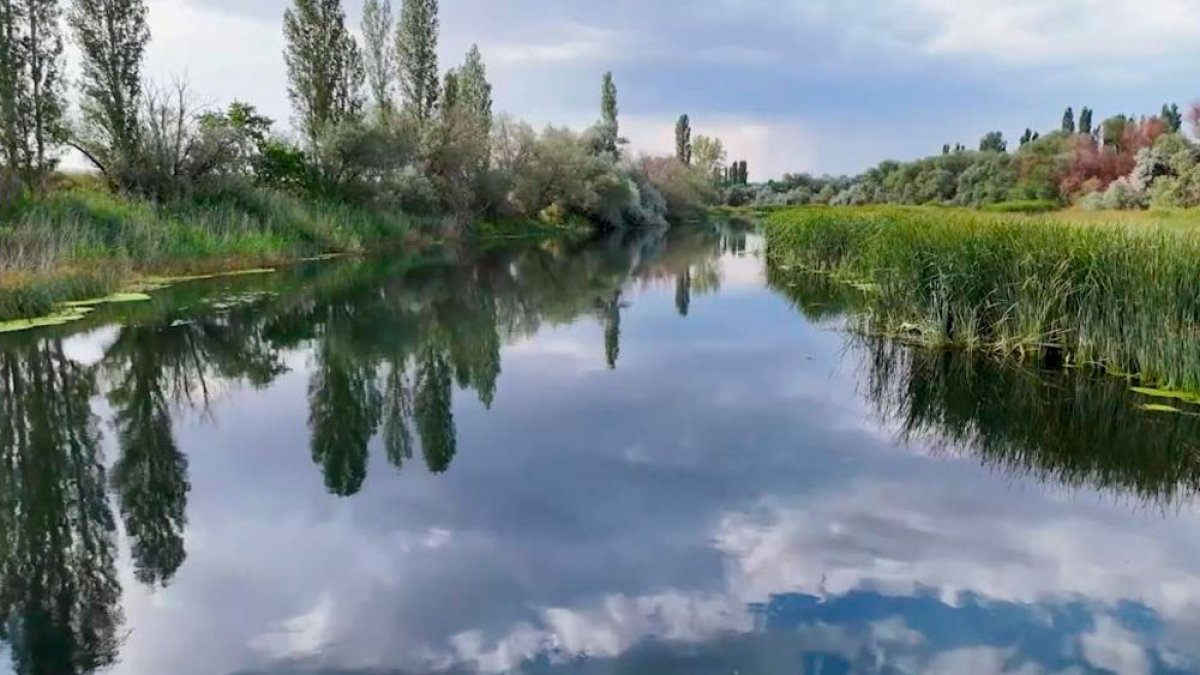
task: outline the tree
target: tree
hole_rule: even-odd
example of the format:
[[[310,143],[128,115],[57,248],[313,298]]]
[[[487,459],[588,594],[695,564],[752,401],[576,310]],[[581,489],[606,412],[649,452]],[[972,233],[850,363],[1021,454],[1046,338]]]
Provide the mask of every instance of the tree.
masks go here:
[[[491,131],[493,113],[492,86],[487,79],[486,69],[477,45],[472,45],[463,64],[458,70],[458,93],[460,105],[473,117],[485,134]]]
[[[712,173],[720,170],[726,158],[726,154],[722,143],[719,139],[701,135],[696,137],[692,146],[692,154],[693,164],[704,174]]]
[[[1072,107],[1067,107],[1062,118],[1061,130],[1068,134],[1073,134],[1076,132],[1076,128],[1074,112]]]
[[[602,84],[601,109],[601,150],[610,154],[615,157],[619,156],[619,123],[618,119],[619,111],[617,96],[617,89],[611,71],[604,73]]]
[[[40,191],[46,176],[55,166],[54,151],[64,137],[62,121],[64,108],[62,65],[63,41],[59,24],[60,11],[57,0],[7,0],[0,3],[0,126],[0,164],[18,175],[26,188]]]
[[[1003,138],[1002,132],[994,131],[986,134],[981,140],[979,148],[980,152],[1005,152],[1007,149],[1007,143]]]
[[[363,103],[361,90],[365,79],[361,54],[345,23],[345,17],[340,0],[293,0],[293,6],[286,11],[284,19],[285,57],[289,80],[289,94],[301,131],[312,150],[319,150],[324,138],[342,124],[359,120]]]
[[[437,48],[439,32],[438,0],[403,0],[397,34],[396,51],[399,61],[400,87],[406,111],[423,124],[432,118],[437,105],[440,83],[437,56]]]
[[[1177,133],[1182,129],[1183,117],[1177,104],[1164,104],[1160,117],[1166,125],[1168,133]]]
[[[81,127],[72,143],[114,184],[119,184],[138,150],[139,136],[138,116],[142,90],[141,66],[150,36],[147,20],[148,9],[145,0],[75,0],[69,19],[81,56]]]
[[[677,122],[675,131],[676,149],[676,156],[679,161],[684,164],[690,166],[692,162],[693,148],[691,139],[692,135],[690,124],[689,116],[686,114],[680,116]]]
[[[1087,107],[1083,107],[1080,112],[1079,119],[1078,132],[1081,134],[1091,134],[1093,131],[1093,110]]]
[[[396,53],[396,45],[392,34],[393,26],[392,10],[390,0],[366,0],[363,10],[362,31],[364,39],[363,60],[366,77],[375,107],[380,119],[388,119],[394,109],[393,89],[397,74]]]

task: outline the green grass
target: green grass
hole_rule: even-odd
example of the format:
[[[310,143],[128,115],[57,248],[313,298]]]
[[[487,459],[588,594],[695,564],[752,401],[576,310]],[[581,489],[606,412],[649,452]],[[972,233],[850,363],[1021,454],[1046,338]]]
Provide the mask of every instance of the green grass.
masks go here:
[[[979,210],[990,213],[1047,213],[1059,210],[1063,207],[1058,202],[1050,200],[1023,200],[1019,201],[1009,201],[983,205]]]
[[[954,347],[1021,355],[1051,355],[1068,363],[1097,365],[1118,373],[1136,373],[1145,381],[1176,389],[1200,390],[1200,232],[1175,226],[1154,226],[1147,215],[1142,222],[1105,225],[1094,220],[1074,225],[1063,216],[995,215],[960,209],[801,207],[774,212],[767,221],[768,258],[777,275],[817,270],[868,288],[859,327],[868,332],[895,336],[936,347]]]
[[[337,203],[308,201],[282,194],[259,190],[234,191],[201,199],[160,206],[124,198],[90,188],[70,188],[29,203],[0,222],[0,320],[35,317],[50,313],[62,301],[108,295],[138,275],[200,273],[248,267],[259,267],[328,253],[361,253],[397,245],[414,235],[417,223],[402,215]]]

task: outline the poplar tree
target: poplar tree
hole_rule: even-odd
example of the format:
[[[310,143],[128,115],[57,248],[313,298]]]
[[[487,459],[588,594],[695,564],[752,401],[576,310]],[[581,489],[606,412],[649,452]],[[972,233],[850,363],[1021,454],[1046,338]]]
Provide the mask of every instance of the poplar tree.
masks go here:
[[[365,0],[361,30],[364,38],[363,61],[367,81],[376,110],[381,120],[389,118],[394,108],[393,92],[397,75],[396,46],[392,35],[393,27],[392,10],[390,0]]]
[[[1177,104],[1164,104],[1162,108],[1161,117],[1167,128],[1168,132],[1173,133],[1178,133],[1182,128],[1183,118],[1181,113]]]
[[[617,89],[611,71],[604,73],[602,84],[601,109],[602,140],[601,149],[615,157],[619,155],[618,145],[619,131]]]
[[[485,132],[490,132],[493,113],[492,86],[487,79],[486,68],[477,45],[472,45],[463,64],[457,71],[457,89],[460,105],[471,114]]]
[[[1079,119],[1078,132],[1081,134],[1091,134],[1093,131],[1093,112],[1091,108],[1087,107],[1083,107],[1080,112]]]
[[[676,149],[676,156],[679,161],[684,164],[690,166],[692,161],[692,146],[690,120],[688,114],[680,115],[680,117],[677,122],[675,131]]]
[[[363,100],[361,91],[365,76],[358,46],[346,26],[341,0],[294,0],[293,6],[286,11],[284,19],[285,57],[289,80],[289,94],[299,126],[311,148],[319,147],[325,134],[343,123],[357,120],[361,114]]]
[[[1067,107],[1064,113],[1061,127],[1062,131],[1072,135],[1076,132],[1076,128],[1074,112],[1072,107]]]
[[[440,86],[437,56],[437,48],[439,27],[438,12],[438,0],[403,0],[396,40],[396,52],[398,56],[400,88],[405,108],[414,118],[423,123],[431,119],[436,109]]]
[[[81,134],[72,144],[83,152],[110,181],[120,181],[120,174],[134,158],[139,146],[139,126],[138,115],[142,94],[142,66],[145,50],[150,38],[145,0],[75,0],[68,19],[81,54]]]

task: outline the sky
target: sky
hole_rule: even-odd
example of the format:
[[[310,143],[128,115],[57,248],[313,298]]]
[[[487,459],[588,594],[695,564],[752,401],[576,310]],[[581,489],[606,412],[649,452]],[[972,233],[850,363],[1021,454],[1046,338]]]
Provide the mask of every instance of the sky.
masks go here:
[[[746,159],[752,180],[765,180],[788,172],[857,173],[885,159],[909,159],[939,152],[943,143],[975,144],[986,131],[997,129],[1013,140],[1027,127],[1045,131],[1058,127],[1065,106],[1091,106],[1099,119],[1117,113],[1153,114],[1167,101],[1186,105],[1200,97],[1194,69],[1200,57],[1200,0],[853,0],[441,0],[441,67],[459,64],[472,43],[480,45],[494,88],[496,109],[539,125],[551,123],[581,128],[598,119],[601,74],[612,69],[619,89],[622,131],[637,153],[672,153],[674,122],[682,112],[690,115],[694,133],[721,137],[732,159]],[[290,0],[149,0],[153,40],[148,55],[147,74],[160,81],[183,76],[206,103],[221,105],[235,98],[251,102],[287,127],[290,117],[283,58],[282,15]],[[360,0],[348,0],[349,22],[357,28],[361,13]]]

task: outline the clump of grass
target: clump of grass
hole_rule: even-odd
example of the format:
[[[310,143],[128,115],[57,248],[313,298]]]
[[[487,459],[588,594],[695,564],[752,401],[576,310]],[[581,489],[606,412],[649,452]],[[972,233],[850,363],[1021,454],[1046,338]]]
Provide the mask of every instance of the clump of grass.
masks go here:
[[[1016,215],[988,215],[958,209],[882,208],[849,209],[808,207],[777,212],[767,220],[768,257],[773,265],[826,272],[864,282],[872,289],[866,301],[862,327],[869,332],[900,336],[932,346],[951,346],[1024,355],[1052,355],[1073,364],[1094,364],[1174,388],[1200,391],[1200,234],[1162,228],[1067,224],[1058,219]]]

